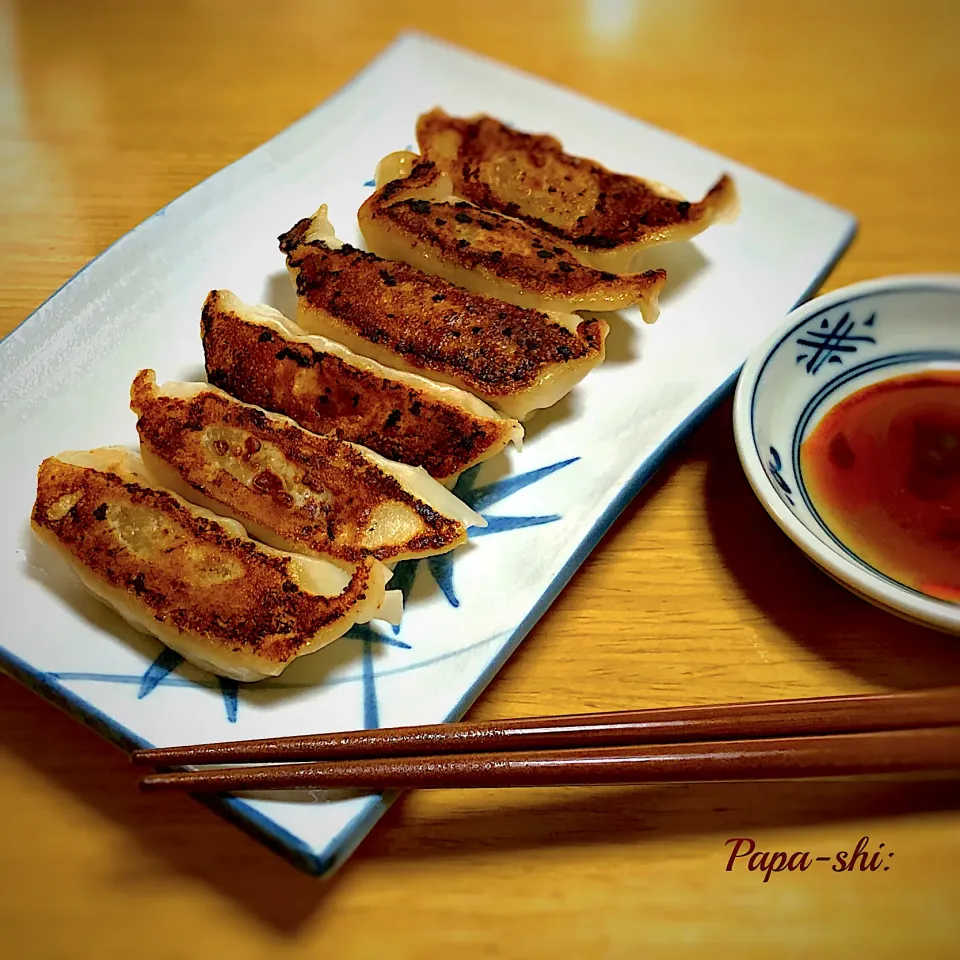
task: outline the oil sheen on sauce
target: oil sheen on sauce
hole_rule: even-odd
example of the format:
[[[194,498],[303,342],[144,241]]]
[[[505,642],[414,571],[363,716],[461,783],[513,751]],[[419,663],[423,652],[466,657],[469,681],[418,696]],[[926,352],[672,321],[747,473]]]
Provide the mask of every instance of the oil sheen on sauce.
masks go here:
[[[800,465],[811,500],[830,530],[863,560],[892,579],[938,599],[960,602],[960,371],[928,371],[889,379],[862,389],[831,408],[801,446]]]

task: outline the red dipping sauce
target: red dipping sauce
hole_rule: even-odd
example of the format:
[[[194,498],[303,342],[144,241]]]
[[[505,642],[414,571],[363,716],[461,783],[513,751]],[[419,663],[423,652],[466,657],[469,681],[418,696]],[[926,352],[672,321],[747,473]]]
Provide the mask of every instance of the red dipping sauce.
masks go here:
[[[960,371],[930,371],[896,377],[862,389],[831,408],[800,448],[800,467],[813,504],[830,530],[864,561],[896,581],[938,599],[960,602]]]

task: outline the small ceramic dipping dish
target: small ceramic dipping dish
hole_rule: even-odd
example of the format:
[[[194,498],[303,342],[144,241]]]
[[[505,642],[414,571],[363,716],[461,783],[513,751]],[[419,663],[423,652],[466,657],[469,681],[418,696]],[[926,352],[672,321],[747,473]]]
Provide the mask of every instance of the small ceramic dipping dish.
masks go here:
[[[814,299],[791,312],[777,331],[747,361],[738,380],[734,409],[734,431],[741,462],[754,492],[779,526],[818,566],[859,596],[900,616],[960,635],[960,275],[895,276],[857,284]]]

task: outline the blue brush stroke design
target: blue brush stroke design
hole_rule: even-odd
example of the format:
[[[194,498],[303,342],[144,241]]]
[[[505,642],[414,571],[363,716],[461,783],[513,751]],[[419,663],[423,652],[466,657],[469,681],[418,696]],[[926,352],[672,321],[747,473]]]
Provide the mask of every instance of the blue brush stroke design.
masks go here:
[[[409,648],[409,645],[403,643],[379,634],[366,624],[356,624],[344,635],[350,638],[360,640],[362,644],[361,663],[361,671],[364,725],[365,729],[373,729],[379,727],[379,710],[376,691],[376,676],[373,655],[374,643],[382,643]]]
[[[374,179],[370,179],[370,180],[364,182],[363,186],[366,187],[375,187],[376,183]]]
[[[782,476],[783,466],[782,459],[778,451],[772,446],[770,446],[770,459],[767,465],[768,472],[771,478],[783,492],[785,498],[791,506],[795,506],[794,501],[792,498],[793,491],[791,487]]]
[[[144,684],[144,674],[110,674],[98,672],[70,671],[44,673],[44,676],[59,682],[68,681],[81,681],[108,682],[140,686]],[[210,675],[199,678],[189,678],[168,673],[157,679],[150,687],[150,691],[160,686],[182,687],[183,688],[196,687],[213,690],[218,689],[220,685],[217,678]],[[354,637],[403,649],[412,649],[410,644],[369,630],[363,637]],[[308,688],[317,686],[315,682],[300,684],[291,684],[276,680],[264,680],[257,684],[258,689],[266,689],[271,686],[297,688]],[[344,636],[350,638],[352,631]],[[352,629],[359,630],[359,626]]]
[[[518,491],[578,461],[580,457],[574,457],[547,466],[499,480],[478,488],[465,490],[463,498],[465,502],[475,510],[479,512]]]
[[[65,671],[61,672],[49,672],[44,675],[59,682],[80,681],[107,682],[139,686],[143,684],[144,676],[139,674],[109,674],[93,672]],[[208,680],[198,679],[192,679],[180,676],[169,675],[158,680],[151,690],[161,686],[189,688],[198,687],[205,689],[217,689],[219,685],[214,677]]]
[[[225,707],[228,722],[235,723],[237,719],[238,709],[238,682],[232,679],[219,677],[218,680]]]
[[[173,671],[184,663],[184,657],[165,647],[142,675],[107,674],[95,672],[52,672],[47,676],[56,681],[83,681],[104,682],[138,686],[137,699],[145,697],[161,685],[182,688],[198,687],[209,690],[219,690],[223,700],[227,722],[233,723],[237,721],[239,706],[239,683],[233,679],[219,677],[191,678],[173,675]],[[372,650],[372,644],[377,643],[409,650],[411,645],[401,640],[379,634],[368,627],[358,625],[346,634],[364,642],[364,650]],[[368,664],[366,658],[363,662],[363,681],[365,685],[372,684],[372,676],[368,677]],[[305,688],[316,684],[303,684]],[[373,701],[376,712],[375,692]],[[275,684],[279,686],[289,686],[285,684]],[[372,654],[369,660],[372,667]]]
[[[560,514],[506,517],[484,515],[481,511],[486,507],[494,504],[525,488],[578,461],[580,457],[573,457],[550,465],[504,478],[479,487],[474,487],[481,465],[475,465],[462,474],[451,492],[473,509],[480,513],[487,522],[487,527],[471,527],[467,533],[471,539],[555,522],[561,519]],[[453,564],[456,553],[452,552],[427,559],[427,569],[451,606],[456,609],[461,605],[453,581]],[[395,627],[395,632],[399,632],[399,627]]]
[[[396,565],[392,577],[388,583],[388,588],[392,590],[398,590],[402,593],[404,608],[405,608],[414,584],[419,563],[419,560],[405,560]],[[400,631],[400,623],[392,627],[394,635],[398,635]]]
[[[184,658],[179,654],[167,648],[163,648],[141,678],[137,698],[142,699],[150,693],[184,662]]]
[[[452,491],[459,499],[478,512],[578,461],[580,457],[574,457],[536,469],[504,478],[479,487],[474,486],[482,464],[471,467],[460,476]],[[470,527],[467,535],[472,539],[483,536],[551,523],[561,519],[559,514],[511,517],[488,516],[481,514],[487,522],[487,527]],[[454,552],[426,559],[426,568],[452,608],[458,608],[461,604],[454,585],[453,574]],[[399,563],[390,582],[390,588],[402,590],[405,605],[412,590],[420,560],[410,560]],[[398,636],[402,625],[395,625],[392,631]]]
[[[107,682],[125,685],[138,685],[141,681],[140,675],[63,671],[42,674],[52,682]],[[379,677],[400,675],[456,657],[466,652],[493,642],[502,635],[498,634],[448,652],[431,657],[416,663],[383,670],[378,673]],[[317,683],[313,680],[300,682],[279,678],[259,681],[255,687],[259,691],[272,689],[293,690],[316,689]],[[207,689],[216,689],[218,685],[214,677],[207,681],[189,679],[172,675],[161,683],[166,686],[185,688],[196,687]],[[326,686],[337,686],[351,683],[362,682],[362,673],[334,678],[327,678],[324,682]],[[370,640],[384,642],[388,645],[406,649],[413,649],[410,645],[384,637],[379,634],[372,634]]]
[[[409,650],[413,648],[410,644],[395,638],[377,633],[371,631],[371,635],[367,639],[371,642],[400,649]]]
[[[451,553],[438,556],[427,558],[427,567],[433,578],[452,607],[458,608],[460,604],[453,583],[453,557]]]
[[[471,528],[470,535],[473,539],[493,534],[542,525],[555,522],[563,518],[558,513],[553,515],[531,516],[485,516],[487,523],[486,527]]]
[[[373,646],[370,640],[364,639],[362,643],[362,678],[363,700],[363,721],[365,729],[373,729],[379,727],[379,711],[376,692],[375,667],[373,661]]]
[[[169,681],[171,673],[184,663],[184,657],[172,650],[164,647],[139,680],[138,699],[143,699],[159,686]],[[183,677],[183,686],[200,686],[208,689],[219,688],[222,696],[228,721],[236,722],[238,710],[238,685],[236,681],[223,678],[210,682],[194,681]],[[117,679],[111,675],[86,674],[88,675],[70,675],[71,678],[96,679],[109,681]],[[65,674],[60,677],[67,678]]]

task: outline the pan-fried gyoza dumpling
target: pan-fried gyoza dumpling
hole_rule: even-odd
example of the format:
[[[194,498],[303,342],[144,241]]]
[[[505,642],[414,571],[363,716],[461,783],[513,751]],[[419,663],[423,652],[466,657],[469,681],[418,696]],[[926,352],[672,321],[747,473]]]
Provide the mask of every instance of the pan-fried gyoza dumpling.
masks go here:
[[[302,220],[279,239],[298,292],[300,325],[311,332],[323,334],[379,362],[452,384],[476,395],[507,416],[522,420],[534,410],[552,406],[604,359],[604,341],[609,329],[606,321],[522,307],[468,291],[404,263],[390,262],[337,241],[323,206],[314,217]]]
[[[474,292],[489,295],[523,307],[562,312],[584,311],[599,312],[638,306],[646,323],[658,319],[658,296],[667,278],[663,269],[619,275],[584,264],[568,243],[523,221],[456,199],[450,177],[430,161],[412,161],[409,154],[394,154],[382,160],[377,172],[378,189],[364,202],[358,213],[359,226],[370,249],[384,259],[403,261]]]
[[[402,601],[398,591],[384,592],[391,571],[373,558],[364,558],[349,569],[328,560],[284,553],[251,540],[241,524],[198,507],[159,486],[135,454],[117,447],[66,453],[46,459],[39,468],[37,495],[30,521],[36,536],[63,557],[86,587],[137,629],[154,636],[199,667],[235,680],[252,681],[278,675],[296,658],[334,642],[355,624],[379,618],[398,623]]]
[[[450,487],[463,471],[500,453],[511,441],[519,447],[524,430],[516,420],[500,417],[491,407],[461,389],[383,366],[326,337],[311,335],[271,307],[246,304],[228,291],[212,291],[204,306],[201,331],[208,380],[241,400],[287,416],[314,433],[334,436],[377,452],[390,460],[422,468],[443,484]]]
[[[484,520],[420,468],[390,462],[372,451],[332,437],[312,434],[288,418],[245,404],[210,384],[175,382],[158,387],[152,370],[142,370],[133,382],[130,406],[137,414],[142,457],[147,468],[159,482],[192,502],[241,522],[256,539],[282,550],[328,557],[349,567],[368,556],[387,563],[445,553],[466,540],[468,525],[486,526]]]
[[[690,239],[713,224],[735,218],[739,206],[734,181],[723,174],[699,202],[690,202],[662,185],[609,170],[594,161],[567,154],[555,137],[519,132],[490,117],[452,118],[439,108],[419,117],[416,133],[421,154],[451,178],[455,194],[479,207],[517,218],[562,242],[585,264],[616,273],[626,272],[638,252],[658,243]]]

